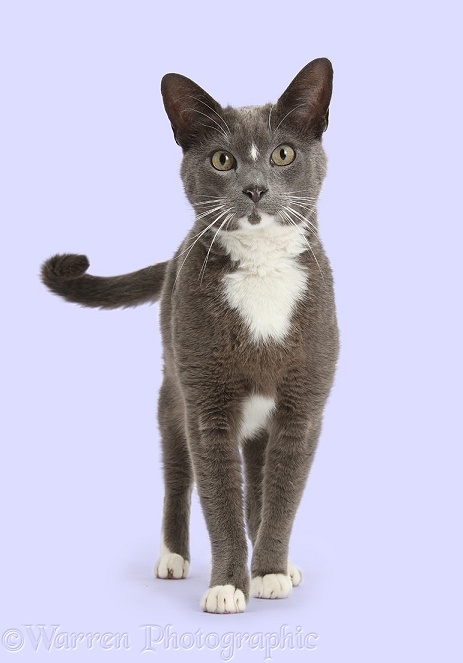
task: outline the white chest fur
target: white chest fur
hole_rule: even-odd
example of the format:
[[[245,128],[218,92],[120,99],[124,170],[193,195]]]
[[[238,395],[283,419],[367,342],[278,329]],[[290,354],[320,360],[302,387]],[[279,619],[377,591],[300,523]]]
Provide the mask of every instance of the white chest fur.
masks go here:
[[[292,313],[297,302],[303,296],[307,283],[307,271],[297,263],[297,257],[307,249],[307,244],[300,228],[292,226],[283,226],[275,222],[272,217],[262,212],[262,222],[256,225],[249,224],[246,219],[240,220],[240,230],[221,232],[220,241],[234,262],[238,263],[237,269],[224,277],[224,289],[226,298],[230,306],[238,312],[247,325],[254,341],[264,341],[270,339],[282,341],[290,328]]]

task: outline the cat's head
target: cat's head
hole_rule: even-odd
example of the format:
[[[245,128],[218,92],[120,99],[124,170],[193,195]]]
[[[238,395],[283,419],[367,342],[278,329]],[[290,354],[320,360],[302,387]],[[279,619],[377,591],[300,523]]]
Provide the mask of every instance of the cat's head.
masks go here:
[[[331,63],[324,57],[311,62],[301,70],[275,104],[240,108],[223,107],[189,78],[176,74],[168,74],[162,79],[161,89],[167,114],[171,122],[176,141],[184,152],[181,172],[186,194],[195,210],[198,222],[231,231],[239,228],[256,226],[263,223],[302,224],[312,215],[326,170],[326,160],[320,139],[327,126],[333,74]]]

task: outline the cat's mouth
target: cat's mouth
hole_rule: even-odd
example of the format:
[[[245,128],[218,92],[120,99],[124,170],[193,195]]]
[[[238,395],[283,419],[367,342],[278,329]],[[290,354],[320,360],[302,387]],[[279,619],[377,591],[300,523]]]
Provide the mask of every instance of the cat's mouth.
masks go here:
[[[260,223],[261,221],[261,217],[257,210],[255,206],[248,216],[248,220],[251,225],[256,225]]]
[[[267,228],[278,223],[274,215],[268,213],[262,210],[254,209],[250,213],[236,218],[233,230],[249,231],[252,228],[257,230]]]

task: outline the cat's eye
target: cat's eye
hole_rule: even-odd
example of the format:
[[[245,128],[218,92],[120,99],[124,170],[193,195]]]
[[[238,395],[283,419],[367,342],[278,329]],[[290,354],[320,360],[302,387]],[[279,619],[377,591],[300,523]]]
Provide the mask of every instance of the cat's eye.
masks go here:
[[[271,162],[275,165],[279,166],[283,166],[288,165],[294,161],[296,155],[294,150],[290,145],[283,144],[274,149],[271,156]]]
[[[211,158],[211,162],[214,168],[221,171],[226,171],[230,170],[234,167],[235,163],[235,159],[232,154],[224,150],[219,150],[214,153]]]

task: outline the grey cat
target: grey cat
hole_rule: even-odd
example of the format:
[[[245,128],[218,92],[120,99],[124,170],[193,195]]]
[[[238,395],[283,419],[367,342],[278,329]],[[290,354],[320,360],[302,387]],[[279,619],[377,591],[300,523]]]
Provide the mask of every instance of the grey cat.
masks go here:
[[[165,490],[161,550],[154,572],[160,578],[186,578],[189,568],[189,520],[192,485],[196,482],[212,548],[212,571],[209,587],[201,601],[202,610],[213,613],[243,612],[249,597],[284,598],[301,580],[301,571],[288,562],[289,537],[320,434],[323,409],[333,382],[338,352],[338,336],[331,270],[318,235],[316,204],[326,169],[326,159],[320,140],[327,126],[332,86],[332,65],[323,57],[305,65],[275,104],[242,108],[222,107],[194,82],[179,74],[167,74],[160,84],[165,108],[183,155],[181,171],[185,192],[196,214],[193,227],[171,260],[119,277],[97,277],[85,273],[89,265],[87,257],[70,254],[53,256],[42,265],[42,279],[48,288],[68,300],[87,306],[105,308],[126,307],[161,300],[161,323],[164,352],[164,378],[159,400],[159,422],[162,438]],[[248,569],[245,523],[253,548],[250,581]]]

